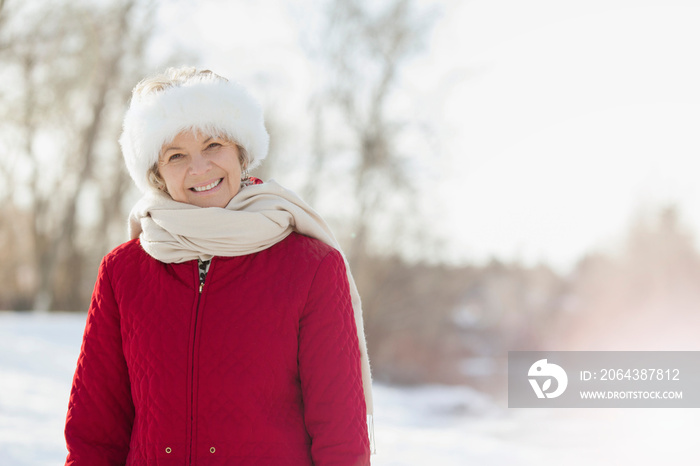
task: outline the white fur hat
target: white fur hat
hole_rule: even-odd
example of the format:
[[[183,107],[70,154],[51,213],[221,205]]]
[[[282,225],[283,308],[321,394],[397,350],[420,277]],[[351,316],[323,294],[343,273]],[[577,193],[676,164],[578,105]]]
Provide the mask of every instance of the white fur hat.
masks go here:
[[[184,83],[142,95],[134,94],[123,122],[123,132],[119,140],[129,173],[139,189],[144,192],[152,188],[148,181],[148,170],[158,162],[160,151],[163,145],[173,140],[176,135],[185,130],[197,129],[207,134],[225,137],[245,148],[249,163],[247,169],[255,168],[266,157],[269,146],[269,136],[265,128],[262,107],[239,83],[229,82],[213,74],[195,76]]]

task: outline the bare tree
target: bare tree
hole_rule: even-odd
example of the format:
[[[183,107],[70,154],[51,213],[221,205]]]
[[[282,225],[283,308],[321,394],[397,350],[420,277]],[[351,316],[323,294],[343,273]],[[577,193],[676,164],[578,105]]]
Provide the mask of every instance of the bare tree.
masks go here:
[[[33,257],[17,257],[17,263],[32,259],[34,283],[34,309],[77,308],[85,304],[85,294],[89,292],[83,272],[86,265],[94,264],[96,254],[103,254],[108,230],[116,215],[128,184],[121,162],[117,142],[120,126],[118,122],[128,98],[128,89],[143,72],[144,52],[143,42],[151,32],[150,18],[155,2],[134,0],[115,0],[98,5],[75,2],[48,3],[36,10],[18,2],[2,14],[8,17],[2,34],[0,55],[7,81],[13,83],[13,91],[0,95],[6,114],[0,115],[6,126],[0,135],[14,162],[4,174],[10,181],[11,200],[31,219],[30,230],[24,233],[31,238]]]
[[[400,209],[411,204],[411,196],[418,191],[415,176],[410,176],[410,169],[416,162],[398,150],[398,139],[409,120],[391,114],[389,100],[402,92],[398,80],[406,61],[423,48],[434,17],[431,12],[418,11],[411,0],[395,0],[379,4],[358,0],[332,0],[325,3],[325,10],[318,37],[306,47],[318,63],[324,85],[312,98],[313,134],[312,173],[319,175],[328,174],[329,167],[337,167],[339,162],[330,159],[346,158],[340,185],[346,185],[356,207],[350,229],[354,233],[349,248],[349,259],[358,267],[371,248],[372,240],[382,235],[395,234],[405,226],[406,211]],[[318,193],[318,179],[310,180],[306,194],[313,203]]]
[[[418,9],[412,0],[393,0],[385,2],[372,2],[360,0],[328,0],[322,2],[323,8],[313,35],[305,37],[305,47],[317,68],[319,89],[311,98],[309,106],[312,121],[310,179],[304,191],[305,196],[313,206],[330,197],[348,200],[342,204],[344,219],[330,218],[341,225],[338,231],[351,233],[340,239],[344,244],[362,296],[369,351],[390,361],[396,354],[394,349],[402,346],[387,335],[397,323],[411,321],[409,326],[404,325],[404,344],[410,340],[423,350],[439,337],[439,322],[430,317],[428,309],[408,309],[396,300],[389,302],[386,297],[403,295],[418,298],[417,290],[410,288],[412,282],[410,266],[402,275],[406,280],[394,280],[398,264],[394,256],[400,256],[418,206],[414,199],[421,191],[420,180],[414,175],[421,161],[399,149],[401,138],[413,122],[408,116],[395,114],[392,100],[411,99],[401,87],[400,79],[403,68],[426,45],[427,35],[435,20],[434,10]]]

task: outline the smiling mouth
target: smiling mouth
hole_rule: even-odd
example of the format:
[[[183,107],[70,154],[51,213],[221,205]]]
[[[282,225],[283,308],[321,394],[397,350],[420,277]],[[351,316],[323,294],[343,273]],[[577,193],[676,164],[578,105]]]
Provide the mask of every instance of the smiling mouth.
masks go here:
[[[193,191],[196,192],[203,192],[208,191],[216,187],[222,182],[223,178],[221,178],[205,186],[197,187],[193,187],[189,189]]]

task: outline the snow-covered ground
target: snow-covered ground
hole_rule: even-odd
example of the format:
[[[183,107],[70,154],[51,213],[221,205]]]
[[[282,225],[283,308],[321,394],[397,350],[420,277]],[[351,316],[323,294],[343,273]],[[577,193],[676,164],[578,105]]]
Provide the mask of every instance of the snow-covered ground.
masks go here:
[[[695,445],[700,429],[700,410],[691,409],[569,410],[512,410],[498,405],[487,396],[466,388],[436,386],[402,388],[377,384],[375,391],[375,428],[378,451],[372,462],[374,466],[423,465],[451,466],[456,465],[512,466],[529,465],[654,465],[659,464],[700,465],[700,453]],[[72,376],[79,350],[85,314],[21,314],[0,312],[0,466],[61,465],[66,453],[63,438],[63,426]]]

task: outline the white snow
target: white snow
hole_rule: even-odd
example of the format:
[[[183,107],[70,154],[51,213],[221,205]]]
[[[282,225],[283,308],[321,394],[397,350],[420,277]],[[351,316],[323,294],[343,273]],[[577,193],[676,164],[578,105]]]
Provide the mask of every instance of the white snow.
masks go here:
[[[700,423],[700,411],[695,409],[563,410],[515,410],[506,408],[486,395],[465,387],[428,386],[408,388],[375,384],[375,430],[378,452],[371,460],[374,466],[405,465],[481,465],[485,466],[556,465],[646,465],[659,464],[700,465],[700,454],[694,445]],[[0,312],[0,465],[14,466],[63,464],[66,453],[63,436],[63,427],[72,377],[80,347],[85,314],[24,314]]]

